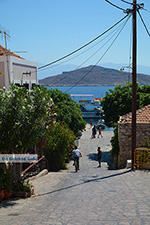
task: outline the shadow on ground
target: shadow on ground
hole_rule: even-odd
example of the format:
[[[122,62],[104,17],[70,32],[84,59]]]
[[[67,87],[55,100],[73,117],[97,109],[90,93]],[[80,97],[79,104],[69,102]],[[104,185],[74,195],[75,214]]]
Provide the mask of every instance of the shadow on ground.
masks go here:
[[[31,198],[35,198],[34,197],[36,198],[41,196],[48,195],[59,192],[69,189],[74,188],[74,187],[82,185],[93,182],[100,182],[101,180],[108,179],[114,177],[123,175],[128,173],[132,171],[130,170],[126,170],[128,171],[120,172],[119,172],[115,174],[107,175],[109,176],[98,177],[91,179],[86,180],[82,182],[68,186],[55,190],[49,192],[36,195]]]
[[[5,201],[0,202],[0,208],[4,208],[11,207],[19,203],[15,202],[20,198],[10,198],[7,200],[3,200]]]
[[[106,162],[108,165],[108,169],[113,169],[114,167],[114,160],[113,156],[111,156],[110,152],[102,152],[101,162]],[[92,160],[97,161],[97,153],[92,153],[87,155],[91,161]]]

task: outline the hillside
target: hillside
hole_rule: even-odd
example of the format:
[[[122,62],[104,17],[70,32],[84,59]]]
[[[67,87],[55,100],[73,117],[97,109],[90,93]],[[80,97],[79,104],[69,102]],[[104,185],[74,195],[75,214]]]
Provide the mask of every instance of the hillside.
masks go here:
[[[52,76],[39,80],[40,85],[59,86],[72,86],[77,84],[77,86],[102,86],[117,85],[121,84],[121,85],[126,81],[127,83],[128,79],[128,73],[126,72],[121,72],[117,70],[113,69],[105,68],[100,66],[96,66],[93,70],[93,66],[89,66],[83,68],[68,72],[62,72],[64,73],[58,75]],[[137,83],[138,81],[141,86],[141,84],[145,84],[150,85],[150,75],[138,74],[137,77]],[[130,75],[130,78],[129,80],[131,83],[132,79],[132,75]],[[76,83],[79,82],[78,84]]]

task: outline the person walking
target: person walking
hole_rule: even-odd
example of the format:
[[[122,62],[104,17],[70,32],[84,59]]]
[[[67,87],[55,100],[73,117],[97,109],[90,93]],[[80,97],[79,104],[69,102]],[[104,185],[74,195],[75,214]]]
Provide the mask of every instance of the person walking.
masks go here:
[[[98,137],[96,138],[99,138],[99,136],[103,137],[100,126],[98,129]]]
[[[93,125],[93,119],[91,119],[90,122],[90,127],[94,126]]]
[[[92,137],[95,138],[97,132],[96,129],[96,125],[94,125],[94,127],[92,129]]]
[[[98,163],[99,163],[98,167],[101,167],[101,160],[102,152],[99,146],[97,150],[98,152]]]

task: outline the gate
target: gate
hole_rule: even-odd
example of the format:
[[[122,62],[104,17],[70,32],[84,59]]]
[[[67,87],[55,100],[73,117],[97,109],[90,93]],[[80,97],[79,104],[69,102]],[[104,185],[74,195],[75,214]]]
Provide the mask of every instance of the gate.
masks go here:
[[[136,148],[134,152],[134,170],[139,169],[141,167],[146,169],[150,169],[150,148],[149,148],[139,147],[141,148]]]

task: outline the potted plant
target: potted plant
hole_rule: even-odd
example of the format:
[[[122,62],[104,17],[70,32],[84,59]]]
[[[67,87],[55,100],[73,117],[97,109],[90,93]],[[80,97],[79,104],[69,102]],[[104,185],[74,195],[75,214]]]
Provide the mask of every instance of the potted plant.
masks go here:
[[[1,176],[0,179],[0,202],[3,200],[4,196],[3,185],[1,180]]]
[[[11,197],[12,193],[12,177],[10,172],[8,171],[7,170],[4,174],[3,179],[3,188],[4,196],[3,200],[5,200]]]
[[[4,173],[2,166],[0,164],[0,175],[1,173],[0,180],[0,203],[2,201],[4,197],[4,193],[3,189],[4,189],[3,183],[3,179]]]
[[[30,197],[33,193],[34,195],[34,190],[33,186],[29,183],[29,179],[28,181],[21,180],[20,182],[16,183],[13,184],[13,196],[18,197],[24,197],[22,198]]]

